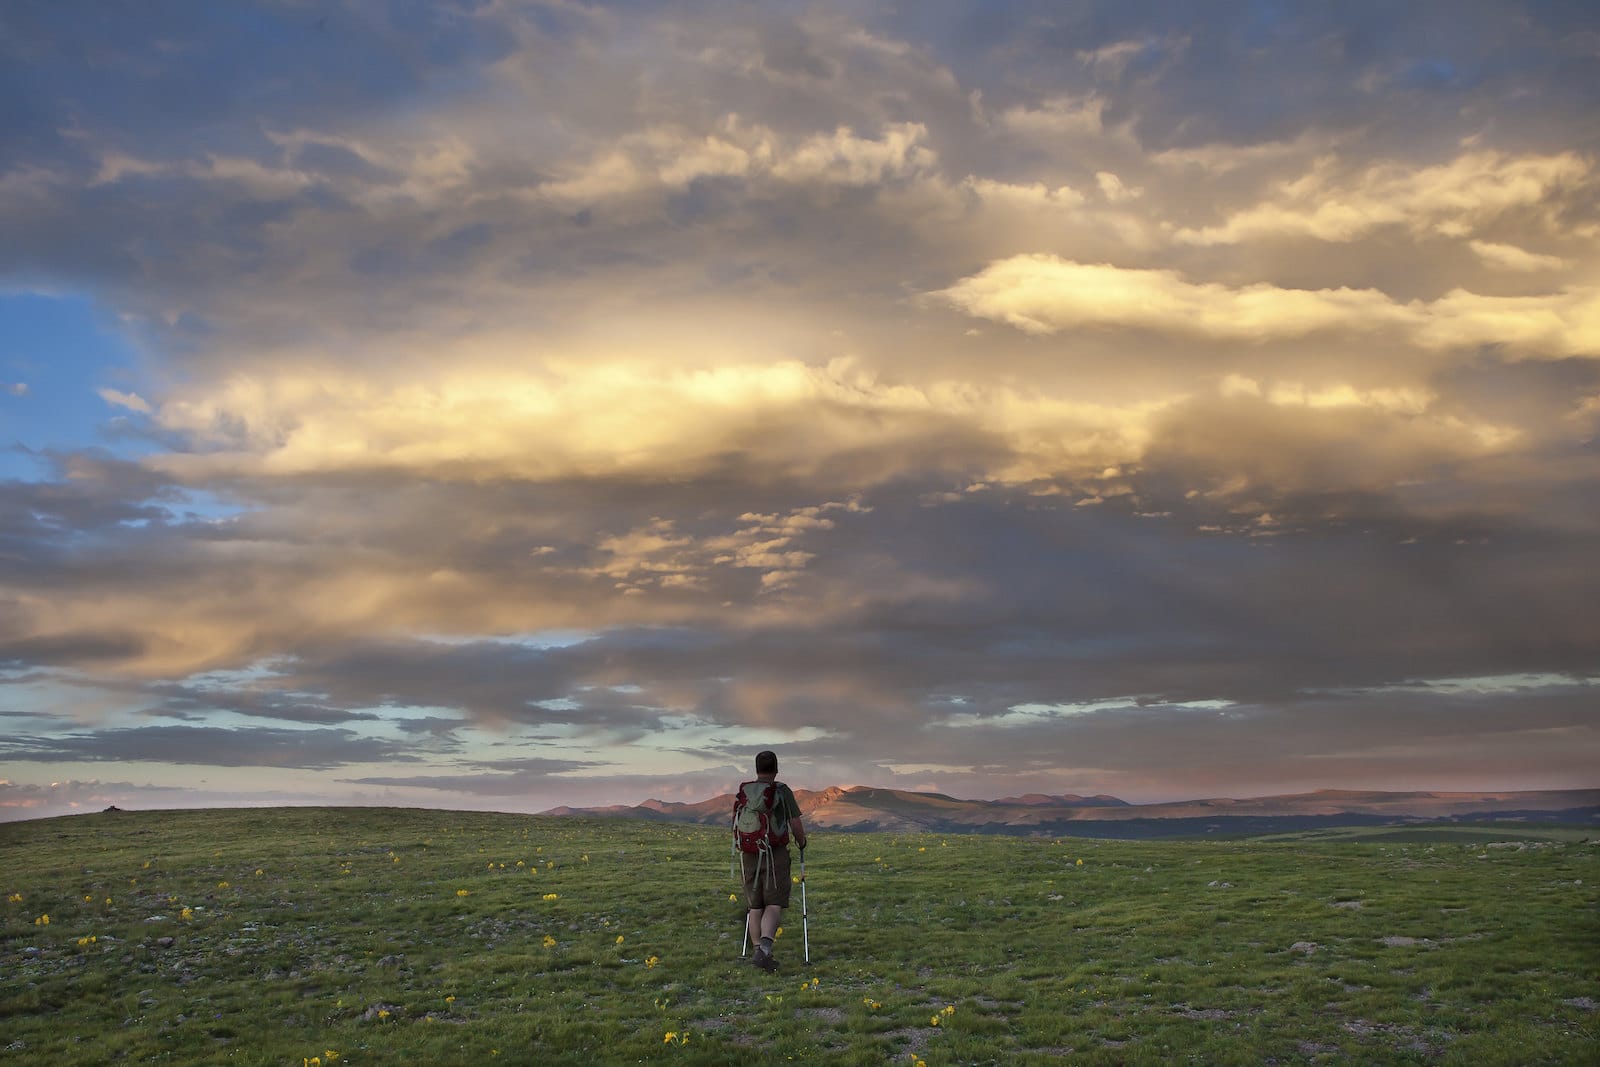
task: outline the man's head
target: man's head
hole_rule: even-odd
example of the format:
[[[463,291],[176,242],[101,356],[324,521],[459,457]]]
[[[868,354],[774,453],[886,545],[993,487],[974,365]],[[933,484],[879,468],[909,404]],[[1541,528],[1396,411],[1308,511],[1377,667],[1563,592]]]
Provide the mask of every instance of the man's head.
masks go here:
[[[758,775],[777,774],[778,764],[775,752],[767,749],[758,753],[755,758],[755,770]]]

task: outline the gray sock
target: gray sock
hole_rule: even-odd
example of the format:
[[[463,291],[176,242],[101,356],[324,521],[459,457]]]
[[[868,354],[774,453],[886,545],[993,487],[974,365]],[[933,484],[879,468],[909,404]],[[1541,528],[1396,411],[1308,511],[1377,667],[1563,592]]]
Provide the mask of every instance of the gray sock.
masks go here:
[[[763,955],[771,956],[773,947],[773,938],[763,936],[760,940],[759,950]]]

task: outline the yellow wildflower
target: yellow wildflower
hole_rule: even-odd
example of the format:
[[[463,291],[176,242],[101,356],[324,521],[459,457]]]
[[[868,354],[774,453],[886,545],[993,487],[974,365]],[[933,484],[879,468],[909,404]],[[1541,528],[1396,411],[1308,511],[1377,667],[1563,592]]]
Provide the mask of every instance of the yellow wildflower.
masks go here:
[[[730,893],[728,898],[731,902],[737,899],[737,895],[734,893]]]
[[[1076,860],[1075,865],[1081,867],[1083,864],[1083,860],[1080,858]]]
[[[658,956],[650,955],[645,961],[647,968],[653,968],[659,961]]]
[[[340,1055],[337,1050],[325,1050],[324,1055],[326,1062],[331,1064],[337,1061]]]
[[[955,1008],[948,1004],[943,1010],[943,1015],[948,1016],[955,1014]]]
[[[23,900],[23,895],[20,893],[14,893],[7,897],[8,903],[21,903]]]
[[[104,901],[105,905],[109,906],[112,905],[113,901],[111,897],[106,897]]]
[[[383,1019],[389,1017],[390,1013],[387,1009],[380,1009],[378,1013],[378,1018]]]
[[[445,996],[445,1002],[448,1004],[452,1003],[457,999],[453,994]]]
[[[43,914],[35,919],[34,924],[40,926],[46,926],[50,924],[50,916],[47,914]]]
[[[620,945],[624,943],[624,935],[619,934],[615,940],[615,944]]]
[[[678,1036],[677,1032],[673,1031],[667,1031],[664,1036],[663,1044],[671,1044]]]
[[[191,907],[185,906],[182,910],[180,916],[184,921],[192,920],[193,916],[193,911]]]
[[[781,937],[783,933],[784,929],[781,925],[776,928],[774,937]]]
[[[230,888],[230,883],[225,880],[221,881],[217,884],[217,888],[222,889],[226,889]]]
[[[470,891],[463,888],[456,891],[456,895],[459,897],[465,897],[470,895]]]
[[[543,895],[542,899],[546,901],[555,901],[559,899],[559,894],[555,893],[548,893]]]
[[[525,862],[521,860],[516,862],[516,868],[525,868]]]
[[[258,877],[262,877],[264,874],[264,870],[258,867],[254,872],[254,876]]]
[[[543,944],[545,948],[551,948],[556,946],[557,942],[554,936],[546,935],[543,940]]]
[[[938,1013],[930,1017],[930,1025],[937,1027],[941,1025],[941,1017]]]

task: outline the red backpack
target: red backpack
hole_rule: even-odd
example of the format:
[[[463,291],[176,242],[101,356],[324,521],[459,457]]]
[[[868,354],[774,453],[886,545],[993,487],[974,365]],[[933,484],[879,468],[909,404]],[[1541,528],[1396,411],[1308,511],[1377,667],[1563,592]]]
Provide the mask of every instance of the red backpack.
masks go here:
[[[789,841],[788,820],[786,814],[778,808],[779,783],[757,780],[741,784],[735,799],[732,824],[735,848],[741,852],[755,854],[767,851],[772,847],[786,847]]]

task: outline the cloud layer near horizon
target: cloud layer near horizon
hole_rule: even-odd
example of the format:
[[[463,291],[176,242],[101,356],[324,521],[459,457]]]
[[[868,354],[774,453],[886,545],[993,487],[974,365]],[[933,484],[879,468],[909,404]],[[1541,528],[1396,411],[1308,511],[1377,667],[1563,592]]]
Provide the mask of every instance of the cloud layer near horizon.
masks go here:
[[[298,795],[509,804],[718,791],[768,743],[808,782],[926,785],[960,793],[1113,792],[1135,799],[1340,785],[1497,787],[1594,784],[1600,597],[1592,560],[1600,526],[1600,160],[1590,118],[1600,104],[1600,35],[1567,7],[1535,4],[1404,10],[971,8],[657,8],[461,2],[419,9],[356,2],[315,18],[293,4],[76,16],[33,4],[0,12],[0,65],[20,107],[0,121],[0,284],[11,297],[87,297],[140,353],[136,372],[81,383],[106,424],[101,437],[32,447],[45,473],[0,484],[0,762],[32,812],[47,780],[94,780],[109,761],[132,790],[201,789],[190,768],[228,767],[239,798]],[[25,379],[46,352],[0,352],[9,406],[52,402]]]

